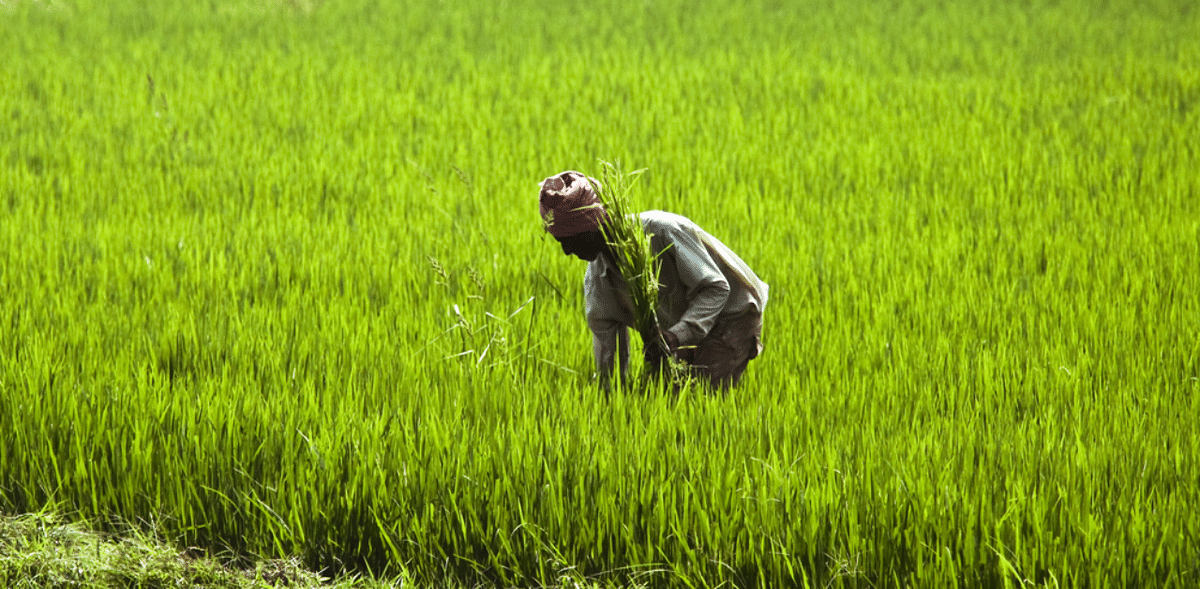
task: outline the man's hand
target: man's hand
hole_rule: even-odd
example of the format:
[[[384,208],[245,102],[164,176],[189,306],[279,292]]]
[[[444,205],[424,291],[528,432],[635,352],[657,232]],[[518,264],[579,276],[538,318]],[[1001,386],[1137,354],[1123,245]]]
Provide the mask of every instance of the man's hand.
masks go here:
[[[660,373],[665,366],[667,360],[666,353],[659,341],[648,341],[644,342],[643,353],[644,364],[647,370],[651,373],[656,375]]]
[[[660,328],[658,340],[651,342],[644,342],[643,355],[645,364],[648,370],[655,374],[660,374],[666,366],[669,356],[674,356],[678,348],[678,339],[673,333]]]
[[[677,336],[672,332],[660,328],[659,333],[662,340],[665,344],[668,352],[672,357],[677,353],[679,346],[679,342]]]

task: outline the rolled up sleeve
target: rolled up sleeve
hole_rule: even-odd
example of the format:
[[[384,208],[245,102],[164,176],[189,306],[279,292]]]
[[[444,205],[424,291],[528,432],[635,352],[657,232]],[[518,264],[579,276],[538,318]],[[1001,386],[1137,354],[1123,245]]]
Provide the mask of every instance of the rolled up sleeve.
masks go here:
[[[678,338],[681,346],[694,345],[702,340],[714,326],[730,295],[730,285],[716,262],[696,235],[685,228],[667,229],[664,236],[669,244],[663,254],[673,256],[680,283],[687,289],[688,306],[679,321],[667,329]]]
[[[602,385],[607,386],[612,376],[614,365],[619,363],[622,379],[628,372],[629,348],[628,326],[632,323],[632,313],[624,308],[621,303],[621,294],[609,279],[602,261],[599,266],[590,266],[584,282],[585,303],[587,324],[593,336],[593,353],[599,378]]]

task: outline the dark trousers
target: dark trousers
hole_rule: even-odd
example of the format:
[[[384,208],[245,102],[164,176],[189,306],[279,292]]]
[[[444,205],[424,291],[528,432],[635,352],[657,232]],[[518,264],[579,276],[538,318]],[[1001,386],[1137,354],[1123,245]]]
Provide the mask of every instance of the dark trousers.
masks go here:
[[[761,353],[762,314],[758,312],[750,312],[733,318],[720,318],[708,335],[699,343],[689,348],[681,348],[678,352],[679,358],[689,364],[694,375],[703,380],[707,380],[714,389],[727,390],[738,385],[741,377],[749,362]]]

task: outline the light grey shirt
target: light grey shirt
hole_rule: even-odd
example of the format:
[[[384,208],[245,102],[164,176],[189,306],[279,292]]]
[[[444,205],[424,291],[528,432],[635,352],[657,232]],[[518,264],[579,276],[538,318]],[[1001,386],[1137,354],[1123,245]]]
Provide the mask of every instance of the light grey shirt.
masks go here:
[[[661,211],[647,211],[638,215],[644,230],[650,237],[652,251],[660,262],[658,319],[660,325],[676,336],[681,347],[699,344],[720,319],[739,317],[749,312],[761,313],[767,301],[768,285],[759,279],[744,261],[717,239],[683,216]],[[634,315],[628,290],[614,264],[602,255],[589,263],[584,281],[585,307],[588,325],[593,334],[593,350],[601,379],[606,381],[611,373],[616,355],[620,354],[622,370],[628,365],[628,328],[634,326]]]

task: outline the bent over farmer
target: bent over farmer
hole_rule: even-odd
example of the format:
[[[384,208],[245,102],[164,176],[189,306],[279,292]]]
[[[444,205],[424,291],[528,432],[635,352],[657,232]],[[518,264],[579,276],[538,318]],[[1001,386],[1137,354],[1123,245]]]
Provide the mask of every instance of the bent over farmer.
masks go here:
[[[747,264],[725,245],[686,217],[663,211],[645,211],[638,215],[645,233],[649,235],[652,253],[660,263],[657,318],[668,353],[687,364],[692,374],[710,383],[714,388],[725,389],[736,386],[749,362],[760,354],[763,311],[767,301],[768,285],[761,281]],[[593,350],[601,384],[607,386],[617,361],[624,377],[629,355],[628,328],[634,326],[634,312],[629,293],[600,227],[608,217],[593,187],[600,183],[576,171],[567,171],[548,177],[540,183],[540,211],[546,229],[560,244],[564,253],[589,262],[584,281],[586,319],[593,336]],[[657,369],[663,361],[661,347],[646,342],[644,360],[650,368]]]

